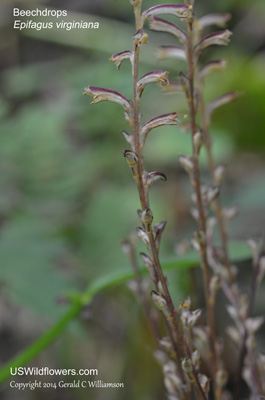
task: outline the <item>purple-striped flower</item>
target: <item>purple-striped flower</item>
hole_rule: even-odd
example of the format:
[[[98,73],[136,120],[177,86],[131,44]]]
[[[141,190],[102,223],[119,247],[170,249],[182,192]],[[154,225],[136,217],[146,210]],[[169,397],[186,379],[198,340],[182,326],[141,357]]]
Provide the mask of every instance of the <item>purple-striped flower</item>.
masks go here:
[[[176,117],[180,114],[176,112],[175,113],[165,114],[155,117],[145,123],[141,126],[140,134],[145,137],[152,129],[165,125],[176,125],[180,123],[180,121]]]
[[[161,180],[166,181],[167,179],[165,175],[165,174],[159,172],[153,171],[154,172],[149,172],[146,177],[146,183],[149,189],[153,184],[153,183],[157,181],[157,180]]]
[[[124,60],[128,59],[130,60],[132,65],[133,65],[134,54],[131,50],[127,50],[113,55],[112,56],[109,60],[114,62],[114,63],[117,67],[119,69],[121,65]]]
[[[138,80],[137,85],[137,89],[140,96],[141,96],[142,92],[147,84],[155,82],[157,82],[163,86],[165,86],[169,85],[168,76],[168,71],[158,70],[157,71],[153,71],[146,74]]]
[[[136,152],[134,152],[130,150],[124,150],[123,153],[124,157],[126,158],[127,162],[130,167],[133,167],[137,166],[138,162],[138,158],[135,153]]]
[[[192,16],[192,11],[193,7],[191,5],[175,4],[163,4],[165,5],[160,5],[154,6],[144,11],[142,15],[145,20],[156,15],[167,14],[176,16],[182,19],[190,19]]]
[[[127,98],[120,93],[116,91],[109,89],[99,87],[89,86],[84,90],[84,95],[91,95],[93,98],[93,102],[92,100],[91,104],[95,104],[100,102],[103,101],[108,101],[116,103],[121,105],[125,110],[125,111],[129,111],[132,107],[132,101]]]
[[[179,39],[180,43],[184,45],[186,44],[187,40],[187,34],[179,27],[175,24],[173,23],[160,18],[154,17],[150,19],[149,26],[150,29],[156,31],[160,31],[170,33]]]
[[[230,41],[230,37],[232,34],[232,32],[228,30],[224,30],[224,31],[217,32],[209,34],[204,37],[195,45],[194,50],[195,54],[198,56],[201,52],[204,49],[212,45],[227,45]]]

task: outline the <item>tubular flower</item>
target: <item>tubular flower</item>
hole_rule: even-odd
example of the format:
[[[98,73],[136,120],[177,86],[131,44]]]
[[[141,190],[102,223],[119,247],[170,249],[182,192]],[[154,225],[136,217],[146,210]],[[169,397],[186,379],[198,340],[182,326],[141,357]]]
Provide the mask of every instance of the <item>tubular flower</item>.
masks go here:
[[[176,16],[184,20],[190,19],[192,16],[192,11],[193,7],[191,5],[175,4],[165,4],[163,5],[159,5],[152,7],[148,9],[143,12],[143,16],[145,20],[156,15],[167,14]]]
[[[184,45],[186,44],[187,40],[187,34],[179,27],[175,24],[173,23],[160,18],[154,17],[150,19],[149,26],[150,29],[156,31],[160,31],[170,33],[179,39],[180,43]]]
[[[138,80],[137,85],[137,90],[140,97],[145,87],[148,83],[158,82],[159,83],[163,86],[165,86],[169,85],[168,76],[168,72],[166,71],[161,70],[157,70],[148,73]]]
[[[127,98],[120,93],[116,91],[109,89],[99,87],[89,86],[84,90],[84,95],[91,95],[93,98],[93,102],[92,100],[91,104],[95,104],[100,102],[103,101],[108,101],[116,103],[121,105],[125,110],[125,111],[129,111],[132,107],[132,101]]]
[[[134,53],[130,50],[125,50],[127,51],[120,52],[116,54],[112,55],[112,56],[109,60],[114,62],[114,63],[117,67],[119,69],[121,65],[124,60],[128,59],[131,61],[132,67],[133,65]]]
[[[204,37],[195,45],[194,49],[194,53],[198,56],[201,52],[204,49],[212,45],[227,45],[230,41],[230,37],[232,34],[232,32],[228,30],[224,30],[224,31],[217,32],[209,34]]]

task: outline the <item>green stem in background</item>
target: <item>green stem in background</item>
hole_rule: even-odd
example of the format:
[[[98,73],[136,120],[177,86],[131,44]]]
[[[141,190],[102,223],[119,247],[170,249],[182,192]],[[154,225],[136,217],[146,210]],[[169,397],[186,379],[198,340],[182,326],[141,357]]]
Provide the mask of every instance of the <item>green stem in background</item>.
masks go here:
[[[10,375],[10,367],[14,368],[23,366],[33,359],[53,342],[63,331],[66,327],[74,318],[78,316],[82,308],[82,303],[75,303],[65,314],[61,319],[24,351],[23,351],[6,364],[0,371],[0,383],[2,383],[8,379]]]
[[[84,294],[77,294],[74,303],[65,313],[58,322],[53,325],[49,330],[42,335],[28,347],[12,359],[0,369],[0,384],[4,383],[10,376],[10,368],[20,367],[25,365],[35,358],[39,354],[43,351],[62,334],[69,323],[79,316],[84,306],[91,302],[95,295],[105,290],[126,282],[134,277],[134,273],[130,269],[118,271],[98,279],[88,287]],[[179,269],[185,269],[198,264],[198,258],[194,256],[180,258],[177,262],[170,262],[163,265],[164,270]],[[141,274],[146,274],[147,272],[145,267],[140,270]]]
[[[194,142],[194,137],[197,132],[196,123],[196,117],[194,93],[194,70],[195,68],[193,60],[193,22],[192,20],[188,22],[188,73],[190,89],[189,90],[189,109],[191,121],[192,143],[193,149],[194,171],[194,187],[196,195],[198,212],[199,214],[199,228],[206,238],[206,220],[202,203],[199,162],[198,153],[196,150]],[[204,276],[207,312],[208,325],[210,330],[209,338],[210,342],[210,358],[214,390],[215,394],[217,394],[216,384],[215,380],[217,369],[217,360],[215,342],[214,320],[213,305],[211,301],[210,288],[210,269],[207,258],[207,249],[205,239],[201,246],[201,258]]]

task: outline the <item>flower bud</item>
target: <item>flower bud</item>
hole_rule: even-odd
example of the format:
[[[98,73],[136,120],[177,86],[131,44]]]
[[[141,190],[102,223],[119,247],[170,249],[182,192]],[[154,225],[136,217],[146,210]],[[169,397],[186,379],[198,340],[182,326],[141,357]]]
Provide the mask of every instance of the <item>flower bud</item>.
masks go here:
[[[148,173],[146,177],[146,182],[149,189],[155,181],[160,180],[166,181],[167,180],[166,176],[162,173],[154,171],[155,172],[152,172]]]
[[[189,173],[193,172],[194,168],[194,162],[193,157],[181,155],[177,158],[179,158],[179,162],[182,168],[188,173]]]
[[[214,171],[214,184],[218,186],[220,186],[223,181],[225,172],[225,167],[224,165],[220,165],[216,167]]]
[[[155,240],[156,248],[159,249],[161,238],[163,232],[165,228],[167,221],[164,220],[156,224],[155,225],[153,230],[155,235]]]
[[[153,220],[153,214],[150,208],[145,208],[142,212],[142,214],[141,219],[147,232],[150,232],[150,228]]]
[[[153,301],[155,305],[164,315],[167,319],[171,319],[171,314],[165,298],[162,294],[153,290],[151,293],[151,296]]]
[[[183,371],[186,372],[186,373],[188,377],[191,382],[194,380],[193,373],[193,365],[192,361],[189,357],[185,357],[182,361],[182,363],[181,363]]]
[[[203,310],[198,309],[192,312],[188,311],[183,311],[181,315],[181,319],[184,326],[188,328],[190,328],[194,326],[198,320],[201,315],[202,311]]]
[[[201,253],[201,250],[204,245],[205,247],[205,235],[203,231],[195,231],[193,237],[193,238],[191,242],[195,250],[199,253]]]
[[[198,376],[200,385],[202,388],[204,392],[208,399],[209,388],[210,390],[210,384],[209,379],[206,375],[202,374],[199,374]]]
[[[196,153],[199,154],[202,144],[203,146],[204,141],[204,137],[201,131],[197,131],[194,136],[193,138],[194,148]]]
[[[124,150],[123,153],[124,157],[125,157],[128,164],[131,169],[132,173],[134,178],[137,179],[138,175],[137,164],[138,166],[138,158],[134,152],[130,150]]]
[[[140,227],[136,228],[137,233],[139,237],[147,247],[148,245],[149,247],[150,243],[148,235],[144,229]]]
[[[146,32],[143,30],[141,29],[136,32],[136,33],[133,37],[133,44],[139,46],[143,45],[148,43],[148,36]]]

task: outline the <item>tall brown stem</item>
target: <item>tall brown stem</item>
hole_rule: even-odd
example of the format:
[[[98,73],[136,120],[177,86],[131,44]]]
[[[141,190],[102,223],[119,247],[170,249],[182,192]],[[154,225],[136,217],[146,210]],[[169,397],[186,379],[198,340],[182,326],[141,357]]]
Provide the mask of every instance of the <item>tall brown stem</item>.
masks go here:
[[[142,154],[142,150],[140,145],[139,126],[139,107],[140,99],[137,92],[138,71],[139,57],[139,47],[137,43],[134,47],[133,84],[134,90],[134,100],[133,123],[133,129],[135,148],[135,152],[138,159],[138,178],[138,189],[142,210],[145,210],[149,205],[147,190],[143,179],[144,169]],[[162,286],[163,292],[169,309],[175,336],[177,339],[177,346],[179,343],[183,354],[191,359],[192,355],[188,345],[183,336],[175,310],[175,309],[160,262],[151,225],[148,234],[150,245],[150,254],[153,262],[156,275]],[[207,400],[206,396],[200,384],[197,372],[193,366],[193,374],[195,378],[196,388],[200,396],[203,400]],[[138,28],[139,14],[139,9],[135,10],[136,22],[136,32]],[[178,368],[179,366],[181,376],[183,376],[183,372],[181,368],[180,361],[178,359]]]
[[[209,124],[207,119],[204,105],[203,94],[203,82],[199,79],[198,85],[198,89],[199,107],[202,126],[205,140],[205,144],[211,178],[214,185],[215,178],[214,174],[215,170],[215,165],[213,157],[211,141],[209,130]],[[218,198],[214,200],[213,205],[214,211],[216,215],[219,229],[220,233],[222,248],[223,250],[224,262],[228,272],[230,281],[232,284],[232,276],[228,250],[228,237],[226,228],[222,213],[219,196]]]
[[[206,238],[206,220],[203,207],[201,192],[200,174],[198,154],[194,142],[194,137],[197,131],[196,124],[196,117],[194,93],[194,69],[195,69],[193,57],[193,22],[192,20],[188,22],[188,67],[189,89],[189,109],[191,121],[192,142],[193,148],[194,172],[194,187],[196,195],[198,212],[199,214],[199,228]],[[208,325],[210,330],[209,341],[210,339],[210,359],[213,378],[214,391],[217,399],[218,397],[215,379],[217,368],[217,360],[215,344],[214,318],[213,307],[210,294],[210,269],[207,258],[207,249],[206,244],[203,240],[201,247],[201,259],[204,276],[206,300]]]

